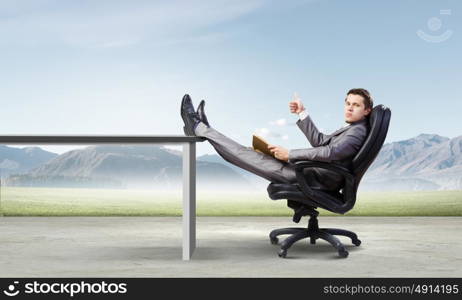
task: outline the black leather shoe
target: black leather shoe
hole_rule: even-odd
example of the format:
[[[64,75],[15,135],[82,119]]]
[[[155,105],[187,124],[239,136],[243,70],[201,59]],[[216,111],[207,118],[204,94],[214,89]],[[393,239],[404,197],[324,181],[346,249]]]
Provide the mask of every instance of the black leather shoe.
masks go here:
[[[192,101],[189,95],[185,94],[182,100],[181,107],[181,115],[185,125],[184,128],[184,133],[188,136],[196,136],[194,130],[197,125],[201,121],[198,115],[195,111],[193,106]]]
[[[197,111],[196,111],[201,121],[208,127],[210,127],[208,120],[205,114],[204,108],[205,104],[205,100],[201,100],[200,104],[198,106]]]

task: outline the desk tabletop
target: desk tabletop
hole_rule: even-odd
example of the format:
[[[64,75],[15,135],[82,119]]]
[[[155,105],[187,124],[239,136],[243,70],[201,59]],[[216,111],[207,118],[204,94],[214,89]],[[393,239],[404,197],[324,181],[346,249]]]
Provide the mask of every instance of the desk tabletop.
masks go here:
[[[105,143],[114,144],[133,144],[174,143],[197,142],[203,142],[207,138],[195,136],[173,135],[137,136],[115,135],[2,135],[0,138],[0,144],[107,144]]]

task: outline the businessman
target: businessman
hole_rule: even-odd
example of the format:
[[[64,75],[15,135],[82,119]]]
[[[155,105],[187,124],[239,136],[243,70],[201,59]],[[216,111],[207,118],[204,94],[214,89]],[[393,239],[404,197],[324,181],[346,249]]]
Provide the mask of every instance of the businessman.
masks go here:
[[[268,146],[275,157],[255,151],[252,147],[247,147],[238,143],[211,127],[204,110],[205,103],[203,99],[195,112],[190,96],[186,94],[183,98],[181,106],[181,115],[185,124],[184,131],[186,135],[205,137],[225,160],[248,171],[264,178],[271,182],[292,183],[297,181],[293,162],[300,160],[310,160],[336,163],[350,169],[353,157],[358,153],[368,134],[369,126],[368,118],[373,106],[373,100],[368,91],[360,88],[348,90],[344,103],[344,114],[346,125],[331,134],[320,133],[299,98],[289,102],[290,113],[298,114],[299,118],[296,123],[311,144],[312,148],[288,150],[280,146],[272,145]],[[319,168],[308,168],[303,172],[311,188],[334,191],[338,191],[344,186],[344,177],[334,172]]]

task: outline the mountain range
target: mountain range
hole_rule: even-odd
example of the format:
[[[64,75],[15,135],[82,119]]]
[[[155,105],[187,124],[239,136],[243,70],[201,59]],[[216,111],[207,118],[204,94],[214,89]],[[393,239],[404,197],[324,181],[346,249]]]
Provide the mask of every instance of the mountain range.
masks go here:
[[[16,173],[23,173],[28,171],[45,163],[58,156],[58,154],[46,151],[38,147],[31,147],[19,148],[9,147],[4,145],[0,145],[0,170],[1,178],[7,177],[11,174]]]
[[[51,186],[113,188],[136,188],[179,189],[182,183],[182,152],[159,146],[102,145],[69,151],[60,155],[45,151],[37,147],[16,148],[0,145],[0,170],[3,184],[13,186]],[[462,190],[462,136],[451,139],[434,134],[422,134],[414,138],[385,144],[374,162],[361,181],[360,190],[370,191],[399,190]],[[208,154],[197,157],[197,189],[241,190],[266,188],[269,182],[249,172],[229,163],[218,155]]]
[[[135,188],[167,190],[180,188],[182,184],[182,159],[181,152],[158,146],[134,146],[104,145],[102,146],[90,146],[83,149],[73,150],[54,157],[43,163],[24,172],[18,172],[12,175],[12,169],[9,169],[10,173],[3,181],[6,186],[40,186],[73,187],[116,188]],[[196,164],[197,174],[196,178],[197,186],[206,189],[234,189],[236,185],[243,189],[253,188],[247,181],[226,165],[217,163],[198,160]],[[23,170],[27,167],[16,161],[17,170]],[[7,158],[0,157],[3,161],[7,160],[11,161],[11,157]],[[10,148],[15,152],[17,149]]]
[[[385,144],[374,162],[366,173],[363,179],[365,184],[366,189],[378,190],[462,190],[462,135],[451,139],[434,134],[422,134],[414,138],[402,141]]]

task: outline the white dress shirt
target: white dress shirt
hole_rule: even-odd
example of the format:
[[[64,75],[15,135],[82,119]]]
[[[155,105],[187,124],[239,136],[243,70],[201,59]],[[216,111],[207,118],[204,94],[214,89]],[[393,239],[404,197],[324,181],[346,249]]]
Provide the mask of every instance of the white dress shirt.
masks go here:
[[[308,115],[307,111],[306,110],[306,109],[302,111],[298,114],[300,119],[301,120],[305,119]]]

